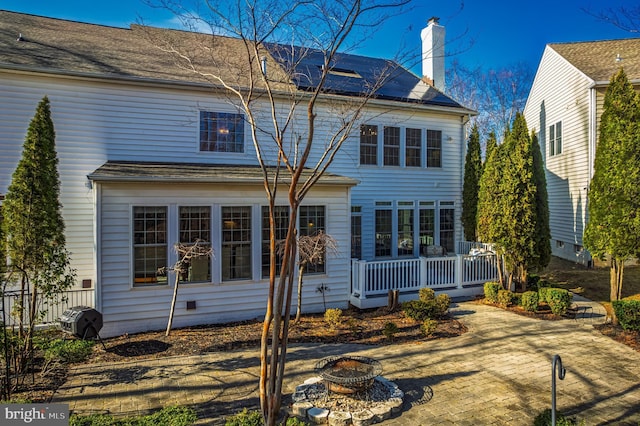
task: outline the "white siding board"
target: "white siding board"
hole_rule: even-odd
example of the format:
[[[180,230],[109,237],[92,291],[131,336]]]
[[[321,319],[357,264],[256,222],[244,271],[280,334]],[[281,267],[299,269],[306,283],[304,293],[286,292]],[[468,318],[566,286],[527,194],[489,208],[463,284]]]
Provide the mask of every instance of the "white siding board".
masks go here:
[[[19,159],[26,130],[38,103],[45,94],[49,96],[55,128],[61,181],[61,194],[68,246],[79,279],[95,278],[105,316],[105,335],[128,331],[132,328],[166,324],[164,304],[172,291],[170,286],[163,289],[131,288],[131,205],[265,205],[264,189],[258,187],[194,184],[190,186],[106,184],[89,185],[87,175],[109,160],[187,162],[234,165],[257,164],[248,129],[246,133],[245,153],[228,155],[198,152],[199,110],[235,111],[229,100],[206,90],[186,90],[10,73],[0,72],[0,194],[5,192]],[[386,125],[439,130],[443,132],[442,169],[359,166],[359,125],[354,126],[354,133],[346,142],[331,168],[331,172],[359,179],[361,184],[351,189],[316,187],[304,204],[321,204],[327,207],[327,232],[339,240],[339,253],[327,262],[327,275],[305,276],[305,304],[311,309],[323,309],[323,298],[315,290],[322,282],[332,288],[325,296],[327,304],[344,305],[348,299],[350,276],[350,204],[363,206],[363,232],[373,232],[373,206],[376,201],[454,201],[456,212],[456,237],[461,238],[460,213],[462,178],[462,154],[465,144],[460,115],[424,111],[419,109],[402,111],[371,107],[368,118],[381,129]],[[217,283],[207,287],[181,287],[180,295],[198,297],[198,310],[178,314],[177,323],[192,323],[204,315],[212,320],[241,319],[249,314],[250,308],[263,309],[266,288],[261,281],[243,283]],[[316,145],[310,163],[319,158],[319,151],[330,136],[335,116],[328,112],[331,106],[325,103],[318,114]],[[103,189],[99,205],[99,259],[95,259],[94,222],[94,193],[100,185]],[[297,122],[305,123],[304,111],[298,111]],[[261,117],[267,127],[269,118],[265,108]],[[96,278],[95,265],[99,261],[101,276]],[[286,204],[286,194],[282,194],[278,204]]]
[[[586,200],[590,174],[589,157],[589,140],[590,108],[589,87],[593,82],[547,46],[542,57],[524,113],[529,127],[539,132],[546,173],[550,212],[550,223],[553,252],[566,258],[566,253],[561,253],[556,246],[556,240],[561,241],[568,245],[582,245],[582,238],[586,217]],[[563,151],[560,155],[549,156],[548,143],[548,126],[562,121],[562,139]],[[541,116],[544,112],[545,123],[541,123]]]

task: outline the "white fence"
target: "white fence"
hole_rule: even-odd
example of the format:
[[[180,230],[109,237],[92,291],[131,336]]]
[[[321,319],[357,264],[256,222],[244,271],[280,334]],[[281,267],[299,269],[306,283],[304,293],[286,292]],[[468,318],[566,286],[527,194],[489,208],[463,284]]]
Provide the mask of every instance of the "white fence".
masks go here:
[[[415,298],[419,288],[427,287],[450,294],[452,296],[469,296],[482,293],[482,284],[497,279],[497,263],[495,253],[480,253],[475,255],[465,254],[459,254],[454,256],[370,261],[358,260],[352,260],[352,286],[350,302],[359,308],[364,308],[384,306],[387,302],[384,298],[390,290],[400,290],[401,299]]]
[[[40,307],[40,310],[46,310],[45,318],[38,319],[38,324],[48,324],[55,323],[65,310],[75,306],[83,306],[94,307],[94,289],[76,289],[66,291],[63,296],[64,300],[58,303],[47,303]],[[3,297],[4,318],[6,326],[14,326],[18,323],[17,318],[11,315],[15,305],[20,297],[20,291],[6,291]],[[30,294],[25,294],[24,306],[29,307]],[[2,321],[2,312],[0,312],[0,321]]]

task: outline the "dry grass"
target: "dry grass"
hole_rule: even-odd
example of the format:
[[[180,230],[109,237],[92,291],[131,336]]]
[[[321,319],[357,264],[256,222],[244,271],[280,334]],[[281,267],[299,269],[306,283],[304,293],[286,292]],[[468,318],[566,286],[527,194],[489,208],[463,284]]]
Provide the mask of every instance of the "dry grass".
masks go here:
[[[541,272],[540,276],[552,282],[560,287],[568,289],[589,299],[600,302],[604,302],[609,301],[610,288],[609,285],[609,268],[595,267],[597,268],[588,268],[570,261],[563,260],[553,256],[550,264],[545,270]],[[622,297],[640,297],[640,266],[634,265],[632,266],[625,266],[624,273],[622,293]]]

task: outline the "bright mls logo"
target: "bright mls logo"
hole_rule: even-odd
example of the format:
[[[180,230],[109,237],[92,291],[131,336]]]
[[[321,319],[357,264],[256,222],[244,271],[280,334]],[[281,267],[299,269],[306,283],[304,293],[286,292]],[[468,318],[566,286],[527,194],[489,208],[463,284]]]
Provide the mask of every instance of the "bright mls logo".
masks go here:
[[[2,406],[0,417],[0,426],[8,425],[29,424],[53,426],[69,426],[69,408],[67,404],[8,404]]]

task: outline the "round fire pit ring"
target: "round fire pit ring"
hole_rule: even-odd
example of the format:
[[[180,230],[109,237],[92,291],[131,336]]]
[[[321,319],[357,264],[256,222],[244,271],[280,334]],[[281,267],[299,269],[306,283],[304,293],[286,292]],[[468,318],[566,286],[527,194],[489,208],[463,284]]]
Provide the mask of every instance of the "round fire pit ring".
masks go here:
[[[328,390],[338,393],[345,394],[352,394],[367,389],[372,386],[374,379],[382,374],[382,366],[380,362],[374,359],[366,357],[345,355],[346,356],[331,356],[323,358],[317,362],[314,368],[315,372],[326,382]]]

